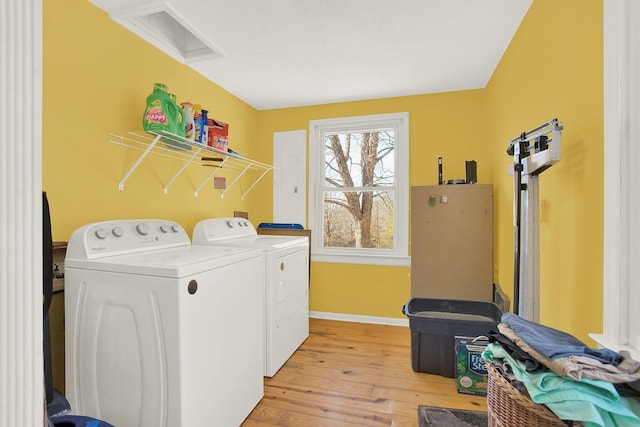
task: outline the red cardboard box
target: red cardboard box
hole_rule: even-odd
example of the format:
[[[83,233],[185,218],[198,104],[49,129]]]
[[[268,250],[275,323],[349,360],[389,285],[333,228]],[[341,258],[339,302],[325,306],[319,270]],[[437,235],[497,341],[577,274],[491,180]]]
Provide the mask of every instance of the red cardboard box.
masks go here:
[[[212,119],[208,119],[208,145],[217,150],[227,152],[228,150],[228,132],[229,124],[216,120]]]

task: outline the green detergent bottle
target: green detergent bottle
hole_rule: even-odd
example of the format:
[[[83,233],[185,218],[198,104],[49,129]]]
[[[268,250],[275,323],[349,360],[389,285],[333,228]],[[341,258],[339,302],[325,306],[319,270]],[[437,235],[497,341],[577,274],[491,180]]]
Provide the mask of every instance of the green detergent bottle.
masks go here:
[[[184,114],[181,108],[172,100],[167,92],[167,86],[162,83],[155,83],[153,92],[147,97],[146,104],[146,108],[143,117],[143,128],[145,131],[158,132],[162,131],[184,137]]]
[[[175,124],[175,131],[171,132],[184,138],[185,136],[185,112],[177,102],[176,94],[171,93],[167,93],[172,103],[170,109],[173,117],[172,119]]]

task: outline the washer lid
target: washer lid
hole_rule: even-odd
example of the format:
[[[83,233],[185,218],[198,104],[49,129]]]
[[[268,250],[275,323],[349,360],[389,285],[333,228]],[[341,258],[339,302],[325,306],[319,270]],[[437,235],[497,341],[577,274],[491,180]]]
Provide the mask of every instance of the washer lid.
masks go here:
[[[210,271],[220,267],[238,263],[248,259],[264,256],[262,250],[237,247],[191,246],[183,246],[175,248],[154,250],[130,254],[109,256],[95,259],[77,259],[69,258],[65,259],[65,268],[134,274],[172,278],[180,278],[199,273]]]
[[[200,244],[221,246],[252,248],[258,248],[265,251],[272,251],[301,246],[308,248],[308,238],[305,236],[291,236],[269,235],[258,235],[253,236],[213,241],[206,243],[201,243],[194,240],[194,244]]]

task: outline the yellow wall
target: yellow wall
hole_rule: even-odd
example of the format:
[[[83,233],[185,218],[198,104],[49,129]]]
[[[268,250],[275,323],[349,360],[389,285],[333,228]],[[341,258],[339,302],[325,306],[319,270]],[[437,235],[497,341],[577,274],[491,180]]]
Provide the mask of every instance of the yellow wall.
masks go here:
[[[514,230],[512,223],[513,189],[512,177],[506,174],[507,166],[514,159],[504,154],[508,140],[556,116],[564,124],[561,161],[539,176],[540,202],[547,220],[540,223],[540,247],[541,321],[587,340],[586,333],[602,331],[603,159],[603,16],[601,0],[535,0],[486,90],[490,113],[491,149],[495,157],[492,178],[495,188],[497,282],[513,286],[513,252]]]
[[[107,143],[108,133],[139,129],[145,99],[156,81],[164,82],[180,101],[198,102],[208,107],[216,118],[231,123],[230,146],[258,160],[272,163],[272,132],[308,129],[308,120],[405,111],[410,112],[410,185],[424,185],[437,183],[437,156],[443,156],[446,179],[464,177],[464,160],[477,160],[479,182],[494,184],[496,211],[496,280],[509,293],[513,278],[512,181],[506,171],[511,158],[505,154],[507,140],[555,116],[564,123],[562,161],[541,176],[541,196],[547,217],[540,227],[541,251],[542,321],[586,339],[586,332],[601,330],[602,280],[603,121],[602,102],[602,2],[593,0],[535,1],[486,89],[265,111],[258,111],[164,54],[109,19],[105,13],[83,0],[44,1],[44,50],[43,185],[51,202],[54,240],[67,240],[72,231],[85,223],[115,218],[154,217],[174,219],[189,231],[198,220],[207,217],[232,215],[233,210],[248,210],[254,223],[272,219],[272,175],[268,175],[243,201],[239,196],[252,182],[244,179],[221,200],[211,184],[195,199],[192,192],[208,171],[191,165],[164,196],[161,189],[180,165],[173,160],[158,157],[148,158],[126,183],[124,192],[118,191],[117,183],[138,155],[135,151]],[[319,311],[402,318],[401,307],[409,297],[409,268],[313,263],[310,309]]]
[[[184,65],[153,47],[113,21],[102,11],[85,0],[46,1],[44,5],[43,120],[43,186],[51,203],[53,239],[65,241],[76,228],[90,222],[121,218],[163,218],[176,220],[190,233],[196,222],[208,216],[233,216],[233,210],[248,210],[251,215],[253,205],[261,194],[270,194],[272,180],[264,179],[242,202],[240,189],[246,190],[252,181],[244,178],[221,199],[219,190],[215,190],[210,182],[195,199],[194,190],[207,175],[210,168],[191,166],[170,186],[168,195],[163,195],[163,187],[181,166],[178,161],[159,156],[149,156],[127,181],[121,193],[117,184],[141,152],[108,143],[108,133],[140,130],[146,96],[152,92],[154,82],[163,82],[178,98],[178,102],[189,101],[199,103],[208,108],[211,116],[230,123],[230,145],[239,152],[251,156],[256,133],[257,111]],[[228,183],[235,177],[227,174]]]
[[[513,216],[513,181],[506,171],[512,158],[505,154],[507,140],[556,116],[564,123],[562,161],[540,176],[540,198],[545,218],[540,227],[541,321],[572,333],[587,341],[587,332],[601,330],[602,304],[602,208],[603,192],[602,137],[603,133],[602,88],[602,2],[535,0],[530,10],[486,89],[478,90],[268,111],[260,113],[260,136],[266,141],[273,132],[308,128],[308,120],[355,115],[409,111],[411,125],[410,186],[437,183],[436,158],[443,155],[445,166],[445,178],[464,177],[464,160],[476,159],[480,183],[494,183],[496,236],[495,242],[496,280],[512,296],[514,239]],[[398,306],[409,297],[409,270],[402,268],[313,264],[311,306],[312,310],[399,317]]]
[[[478,163],[478,178],[480,183],[490,183],[492,152],[486,149],[487,141],[483,139],[487,128],[483,90],[405,97],[265,111],[260,112],[259,127],[261,146],[269,145],[274,132],[308,128],[308,120],[406,111],[410,113],[410,185],[437,184],[437,157],[443,156],[445,178],[465,178],[465,160],[475,159]],[[310,296],[310,310],[386,317],[402,317],[401,308],[410,296],[410,268],[320,263],[313,263]],[[264,152],[265,156],[273,154]]]

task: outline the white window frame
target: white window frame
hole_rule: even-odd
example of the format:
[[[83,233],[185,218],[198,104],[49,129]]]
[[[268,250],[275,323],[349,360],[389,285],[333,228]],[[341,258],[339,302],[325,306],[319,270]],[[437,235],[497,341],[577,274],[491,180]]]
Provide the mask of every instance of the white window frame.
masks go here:
[[[309,221],[318,238],[312,239],[312,261],[318,262],[404,266],[410,266],[410,258],[408,254],[408,228],[409,218],[408,214],[409,180],[409,112],[316,120],[310,121],[309,130],[310,147],[309,160],[310,164],[309,189]],[[394,202],[394,250],[385,250],[358,248],[323,248],[323,222],[325,154],[324,134],[328,132],[342,133],[352,131],[380,128],[394,128],[394,175],[395,179]]]
[[[640,214],[640,116],[640,52],[640,4],[635,0],[604,0],[604,234],[603,291],[603,334],[589,334],[599,345],[619,351],[627,349],[636,360],[640,360],[640,315],[637,309],[640,303],[640,224],[637,219]]]

